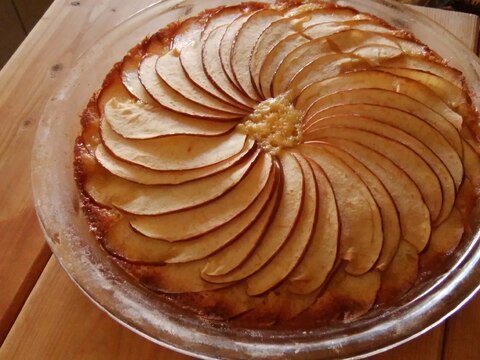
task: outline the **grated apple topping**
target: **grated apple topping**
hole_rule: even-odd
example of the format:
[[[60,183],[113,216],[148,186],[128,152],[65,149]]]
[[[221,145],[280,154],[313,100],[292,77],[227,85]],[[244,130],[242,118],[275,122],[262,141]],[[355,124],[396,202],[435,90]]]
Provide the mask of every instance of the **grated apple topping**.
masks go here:
[[[270,98],[259,103],[251,114],[246,117],[243,122],[237,125],[237,128],[243,133],[256,140],[259,145],[266,151],[274,155],[279,154],[282,149],[295,146],[301,143],[302,139],[302,125],[301,121],[303,112],[295,108],[292,102],[292,97],[290,93],[284,93],[274,98]]]

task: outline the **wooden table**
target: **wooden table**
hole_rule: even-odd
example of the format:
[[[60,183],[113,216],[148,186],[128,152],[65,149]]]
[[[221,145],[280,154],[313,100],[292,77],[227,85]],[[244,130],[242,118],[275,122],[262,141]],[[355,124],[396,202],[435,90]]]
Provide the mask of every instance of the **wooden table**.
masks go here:
[[[186,359],[187,357],[159,347],[123,328],[98,309],[74,286],[52,256],[41,234],[33,208],[30,187],[30,156],[36,128],[41,111],[57,83],[57,74],[99,35],[139,9],[157,1],[153,0],[98,0],[64,1],[56,0],[44,16],[0,73],[0,287],[0,359]],[[375,358],[380,359],[469,360],[480,359],[480,346],[477,339],[480,333],[480,295],[445,323],[409,343]],[[447,27],[476,51],[478,37],[478,18],[470,15],[418,8]]]

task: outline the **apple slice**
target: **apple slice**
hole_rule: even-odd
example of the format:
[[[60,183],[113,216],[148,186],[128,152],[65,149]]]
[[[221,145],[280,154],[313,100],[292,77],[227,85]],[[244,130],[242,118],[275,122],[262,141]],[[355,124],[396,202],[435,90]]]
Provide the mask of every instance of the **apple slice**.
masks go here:
[[[127,101],[133,99],[130,93],[124,85],[120,76],[118,69],[113,69],[107,76],[103,84],[102,88],[99,92],[96,98],[96,110],[100,119],[104,114],[104,110],[105,106],[112,98],[116,98],[120,101]]]
[[[187,115],[222,120],[229,120],[237,118],[238,115],[207,108],[188,99],[175,91],[162,80],[157,74],[155,68],[159,55],[152,55],[144,58],[139,67],[139,76],[142,83],[145,88],[156,101],[161,105],[171,110]]]
[[[233,74],[241,89],[252,99],[258,101],[262,101],[252,82],[250,71],[250,63],[252,58],[252,54],[260,34],[272,24],[273,22],[282,18],[281,14],[278,10],[266,9],[254,13],[240,28],[233,42],[233,47],[231,51],[231,56],[230,60]],[[222,42],[222,45],[227,45]],[[228,34],[228,29],[226,35]]]
[[[170,48],[175,49],[179,52],[186,46],[190,43],[194,41],[199,41],[204,28],[204,24],[203,20],[199,17],[190,17],[182,22],[176,31],[175,35],[171,41]]]
[[[228,283],[241,280],[255,273],[269,262],[273,257],[282,247],[290,236],[299,217],[304,191],[304,181],[299,163],[294,156],[287,153],[283,153],[279,157],[282,167],[284,182],[280,202],[276,214],[263,237],[253,253],[240,265],[225,275],[211,276],[202,275],[210,282],[217,283]]]
[[[375,70],[369,70],[343,74],[336,77],[311,84],[299,97],[296,106],[301,109],[307,109],[318,97],[319,89],[321,89],[320,93],[326,95],[345,90],[364,89],[372,88],[388,90],[398,93],[406,95],[422,103],[446,119],[458,129],[460,129],[463,122],[462,116],[454,111],[430,89],[424,85],[414,80]]]
[[[137,57],[128,56],[124,58],[122,64],[121,75],[123,84],[132,95],[139,100],[147,104],[156,105],[157,103],[146,90],[142,84],[139,78],[138,71],[138,67],[141,60]]]
[[[315,113],[327,110],[334,107],[341,107],[350,104],[364,105],[364,104],[381,106],[383,109],[390,108],[394,108],[413,115],[424,121],[441,133],[455,150],[460,158],[463,159],[463,147],[459,132],[453,125],[422,103],[408,96],[388,90],[378,89],[359,89],[340,91],[315,99],[314,92],[319,91],[320,87],[315,86],[311,86],[303,92],[297,100],[296,107],[301,108],[309,107],[304,119],[307,125]],[[382,116],[380,113],[374,116]],[[310,101],[314,102],[310,105]]]
[[[321,119],[332,116],[354,114],[360,116],[367,117],[398,128],[417,138],[424,144],[430,148],[442,161],[448,169],[454,181],[456,189],[458,189],[463,179],[463,164],[458,154],[452,146],[439,131],[430,125],[427,121],[402,110],[386,106],[366,104],[344,104],[330,107],[317,113],[308,120],[303,132],[308,132],[309,127],[313,125],[316,119]]]
[[[180,184],[212,175],[224,170],[236,164],[252,154],[255,145],[254,141],[249,139],[246,143],[242,151],[232,157],[212,165],[192,170],[178,171],[161,171],[153,170],[137,165],[126,162],[114,156],[100,143],[96,148],[95,153],[95,157],[100,165],[113,174],[121,178],[137,183],[147,185],[169,185]]]
[[[371,19],[371,16],[364,14],[360,14],[355,10],[351,8],[323,8],[319,9],[309,9],[310,11],[304,14],[309,16],[309,20],[304,23],[305,28],[318,25],[325,23],[340,23],[357,19],[359,20],[364,19]],[[298,13],[296,10],[293,14]]]
[[[280,190],[282,185],[279,183],[280,173],[275,176],[274,192],[266,208],[258,218],[254,222],[248,230],[227,247],[210,257],[205,267],[202,271],[202,275],[207,281],[209,276],[214,276],[225,275],[237,267],[251,255],[255,248],[259,243],[268,226],[272,221],[277,209],[280,196]]]
[[[446,167],[438,157],[426,146],[414,137],[403,131],[397,128],[369,118],[356,115],[339,115],[330,117],[319,119],[312,125],[308,132],[304,132],[305,139],[310,139],[309,132],[317,133],[326,131],[328,135],[333,131],[341,132],[344,128],[361,130],[386,138],[404,145],[422,158],[431,168],[440,182],[442,200],[440,212],[435,216],[432,213],[432,219],[436,224],[440,223],[448,217],[454,205],[456,188],[451,175]],[[384,153],[394,161],[400,164],[396,159],[390,156],[390,151],[396,151],[395,147],[384,148]],[[401,165],[402,168],[410,174],[409,170]],[[378,147],[367,145],[378,151]],[[422,170],[419,166],[417,173]],[[352,139],[352,135],[345,138]],[[311,139],[316,139],[315,134]],[[419,189],[424,189],[420,185]],[[374,138],[368,139],[373,141]],[[330,128],[333,130],[326,130]],[[415,181],[416,179],[412,176]]]
[[[299,34],[292,34],[279,42],[268,54],[260,68],[260,75],[259,82],[260,86],[259,90],[265,99],[272,97],[272,84],[279,67],[286,56],[297,48],[310,42],[306,38]]]
[[[159,57],[156,64],[156,72],[166,84],[190,101],[221,112],[226,112],[238,115],[239,118],[247,113],[216,98],[197,86],[196,84],[189,79],[183,70],[179,57],[180,53],[175,48],[167,53]]]
[[[381,273],[378,271],[371,271],[365,274],[358,276],[351,275],[341,267],[334,275],[326,289],[323,293],[310,308],[301,315],[301,318],[310,319],[319,319],[318,322],[324,322],[326,318],[334,320],[340,320],[344,322],[350,322],[358,318],[366,313],[374,306],[376,298],[381,282]],[[336,315],[335,319],[332,319],[332,313]]]
[[[376,69],[396,75],[408,78],[416,81],[430,88],[434,92],[447,104],[454,110],[458,109],[461,105],[465,105],[466,101],[466,94],[463,88],[457,86],[442,77],[435,75],[423,70],[407,69],[383,67],[379,67]]]
[[[304,180],[304,192],[299,217],[292,232],[285,243],[269,262],[247,280],[247,293],[251,296],[261,295],[279,284],[289,275],[302,258],[312,237],[317,217],[317,204],[319,200],[313,171],[307,161],[300,155],[294,155],[300,165]]]
[[[348,153],[364,164],[368,169],[378,177],[392,197],[398,210],[402,233],[402,237],[413,245],[419,253],[427,246],[431,233],[431,227],[429,211],[416,184],[412,181],[408,175],[389,159],[381,153],[376,152],[365,146],[355,142],[341,139],[331,138],[327,142]],[[408,193],[408,198],[404,195]]]
[[[243,25],[247,22],[249,18],[253,16],[258,11],[244,14],[228,24],[223,35],[219,45],[219,51],[222,67],[217,69],[223,68],[223,70],[229,80],[236,88],[241,89],[240,85],[237,81],[234,74],[232,66],[231,59],[233,48],[238,34]]]
[[[463,141],[463,147],[465,176],[468,178],[476,190],[478,190],[480,185],[480,159],[478,153],[474,149],[472,145],[467,141]]]
[[[321,145],[330,153],[341,160],[353,170],[363,181],[367,185],[373,196],[378,206],[382,220],[383,236],[383,243],[381,252],[376,264],[376,269],[383,271],[390,263],[392,259],[396,254],[401,237],[401,232],[400,223],[396,207],[391,196],[377,177],[366,167],[359,161],[347,153],[333,146],[326,144]]]
[[[381,284],[377,297],[377,303],[382,304],[386,304],[390,303],[394,300],[397,300],[410,289],[415,283],[417,279],[419,264],[419,257],[416,248],[407,241],[401,241],[398,250],[389,267],[382,273]]]
[[[121,101],[117,98],[113,98],[105,105],[104,112],[105,119],[116,133],[126,138],[133,139],[148,139],[171,135],[186,135],[209,136],[216,136],[225,134],[230,131],[236,126],[236,122],[225,122],[211,121],[203,119],[197,119],[180,114],[160,107],[156,107],[131,100]]]
[[[260,76],[261,68],[268,55],[282,40],[291,35],[296,34],[296,29],[302,26],[303,21],[305,21],[308,16],[300,17],[305,15],[301,13],[299,16],[292,18],[285,18],[275,21],[260,34],[253,50],[249,65],[251,78],[254,86],[258,94],[262,96],[262,92],[260,90]]]
[[[395,58],[402,55],[404,53],[397,47],[377,44],[375,45],[369,45],[361,46],[352,51],[352,54],[360,57],[367,61],[372,67],[378,66],[379,64],[387,59]]]
[[[293,293],[306,295],[314,292],[324,284],[335,263],[339,239],[340,227],[337,205],[336,199],[331,185],[328,179],[322,170],[315,162],[311,163],[317,185],[318,196],[319,200],[318,205],[316,224],[313,235],[306,252],[297,266],[288,277],[287,282],[288,290]]]
[[[348,54],[331,54],[320,57],[312,62],[296,73],[287,86],[287,91],[292,91],[293,96],[297,96],[304,88],[313,82],[324,80],[338,75],[347,72],[362,70],[370,67],[369,63],[360,57]],[[274,95],[278,95],[275,91],[274,87]]]
[[[351,27],[347,30],[333,33],[324,38],[332,43],[333,48],[342,53],[348,53],[360,46],[371,45],[375,45],[375,44],[395,47],[400,48],[396,37],[385,34],[360,30]],[[313,39],[319,39],[317,34],[318,28],[314,26],[305,29],[303,33],[306,36]],[[319,35],[324,34],[322,29],[318,34]]]
[[[219,173],[183,184],[148,186],[135,183],[113,176],[109,173],[100,169],[86,179],[84,187],[86,191],[97,203],[108,206],[113,206],[131,214],[142,215],[160,215],[196,207],[216,199],[224,194],[241,181],[257,160],[259,153],[258,151],[246,161],[231,167]]]
[[[256,102],[243,94],[229,79],[225,71],[222,70],[222,64],[219,56],[219,52],[221,41],[227,27],[224,25],[213,30],[203,44],[202,53],[202,60],[204,68],[210,80],[220,89],[237,102],[238,102],[252,109],[256,106]]]
[[[339,258],[348,262],[345,269],[350,274],[360,275],[370,271],[378,259],[383,244],[382,221],[379,209],[372,195],[359,176],[352,171],[347,165],[329,153],[319,144],[305,144],[300,146],[300,151],[305,157],[318,164],[325,173],[333,187],[340,217],[341,227],[339,249]]]
[[[228,25],[229,24],[239,17],[244,14],[245,11],[242,5],[238,5],[234,6],[230,6],[218,8],[218,10],[209,16],[204,27],[202,34],[202,40],[204,41],[210,34],[214,29],[224,25]]]
[[[116,156],[123,160],[155,170],[186,170],[204,167],[218,163],[231,157],[239,153],[244,147],[246,140],[246,136],[237,132],[232,132],[226,135],[211,137],[204,137],[189,135],[170,136],[159,138],[143,140],[126,139],[114,132],[106,121],[101,121],[101,136],[105,146]]]
[[[368,147],[383,154],[390,159],[399,167],[407,173],[417,185],[429,209],[432,220],[437,219],[442,208],[443,196],[441,186],[438,178],[435,173],[421,156],[396,140],[389,139],[382,135],[378,135],[368,131],[343,127],[318,128],[304,135],[304,141],[315,141],[324,140],[332,138],[338,138],[350,140]]]
[[[134,229],[145,236],[172,242],[185,240],[200,236],[219,227],[233,219],[247,209],[259,195],[272,174],[272,160],[270,155],[266,154],[261,154],[259,160],[253,168],[242,181],[229,192],[213,201],[202,206],[183,211],[165,215],[145,217],[132,217],[131,224]],[[189,222],[184,220],[189,218]]]

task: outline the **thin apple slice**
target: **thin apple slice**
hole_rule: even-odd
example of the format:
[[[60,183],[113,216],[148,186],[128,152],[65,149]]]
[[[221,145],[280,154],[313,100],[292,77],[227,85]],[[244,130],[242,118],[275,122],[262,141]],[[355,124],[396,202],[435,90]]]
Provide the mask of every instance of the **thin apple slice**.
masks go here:
[[[347,18],[340,21],[327,22],[323,22],[318,24],[314,24],[305,29],[305,34],[308,34],[310,37],[315,38],[321,37],[323,32],[323,28],[333,28],[337,27],[341,31],[343,30],[354,29],[362,31],[378,33],[383,34],[395,35],[399,32],[386,24],[378,23],[380,22],[370,19],[359,19],[357,17],[353,19]]]
[[[262,96],[262,92],[260,90],[260,76],[261,68],[268,55],[279,42],[289,36],[297,33],[293,29],[301,24],[302,19],[290,18],[285,18],[274,22],[259,36],[252,53],[249,67],[253,85],[258,93]]]
[[[363,181],[367,185],[373,196],[379,208],[382,220],[383,236],[383,243],[381,252],[376,264],[376,269],[383,271],[390,263],[392,259],[396,254],[401,237],[401,230],[399,218],[396,207],[391,196],[378,178],[366,167],[359,161],[347,153],[333,146],[326,144],[321,145],[330,153],[340,159],[352,169]]]
[[[311,164],[317,185],[318,199],[319,197],[316,224],[313,236],[309,244],[306,252],[300,262],[288,277],[287,284],[289,291],[296,294],[311,294],[321,287],[325,282],[334,265],[336,259],[340,232],[340,224],[336,199],[331,185],[328,179],[322,170],[317,164],[312,162]]]
[[[231,59],[233,48],[238,34],[243,25],[247,22],[249,18],[253,16],[257,12],[253,12],[244,14],[228,24],[223,35],[219,45],[219,51],[221,62],[222,67],[217,69],[223,68],[223,70],[229,80],[236,88],[241,89],[240,85],[237,81],[234,74],[232,66]]]
[[[241,280],[255,273],[269,262],[273,257],[282,247],[289,237],[296,223],[299,216],[301,207],[303,206],[302,202],[304,190],[304,181],[299,163],[294,156],[287,153],[284,153],[279,156],[282,166],[283,176],[284,182],[280,202],[276,214],[263,237],[253,253],[240,265],[225,275],[213,276],[202,275],[210,282],[217,283],[227,283]]]
[[[369,45],[361,46],[352,51],[352,54],[360,57],[367,61],[371,66],[378,66],[379,64],[387,59],[395,58],[402,55],[403,53],[398,47],[376,44],[378,45]]]
[[[279,67],[286,56],[297,48],[310,42],[306,38],[299,34],[292,34],[279,42],[270,52],[261,66],[260,71],[260,77],[259,82],[260,86],[259,90],[265,99],[272,97],[272,84]]]
[[[138,71],[138,67],[141,60],[137,57],[130,56],[126,56],[123,61],[121,72],[122,81],[124,85],[128,90],[131,94],[139,100],[147,104],[156,105],[157,103],[146,90],[139,78]]]
[[[123,160],[152,169],[165,171],[172,170],[187,170],[204,167],[218,163],[231,157],[241,152],[244,147],[246,140],[246,136],[237,132],[232,132],[226,135],[211,137],[204,137],[189,135],[182,135],[143,140],[126,139],[114,132],[106,121],[101,121],[101,136],[105,146],[116,156]]]
[[[395,140],[386,138],[382,135],[378,135],[368,131],[343,127],[331,127],[316,129],[304,135],[305,141],[315,141],[324,140],[332,138],[339,138],[353,141],[366,146],[378,152],[380,152],[390,159],[410,176],[418,187],[429,209],[432,220],[437,219],[442,209],[443,198],[442,189],[438,177],[425,160],[419,155],[406,146]]]
[[[308,132],[304,132],[305,139],[309,139],[309,132],[317,134],[320,129],[332,128],[332,131],[342,132],[343,128],[363,130],[370,133],[389,139],[404,145],[420,156],[431,168],[440,182],[441,194],[442,198],[440,211],[435,217],[432,213],[432,220],[435,224],[439,224],[448,217],[454,205],[456,188],[450,173],[441,160],[426,146],[414,137],[403,131],[395,127],[369,118],[356,115],[338,115],[319,119],[311,126]],[[384,149],[384,153],[394,161],[400,164],[397,160],[389,155],[389,151],[397,151],[394,147]],[[401,166],[407,173],[411,174],[405,167]],[[327,134],[331,134],[331,130],[327,130]],[[378,151],[379,147],[371,147]],[[420,167],[416,171],[418,172],[422,171]],[[352,135],[345,138],[352,139]],[[368,139],[373,140],[374,138]],[[416,179],[412,176],[415,181]]]
[[[180,54],[177,49],[174,49],[159,57],[156,64],[156,72],[165,83],[177,92],[193,102],[218,111],[231,113],[240,116],[245,113],[245,112],[218,99],[202,89],[189,79],[183,70],[179,57]]]
[[[162,80],[157,74],[155,68],[159,55],[153,55],[144,58],[139,67],[139,76],[142,83],[145,88],[156,101],[161,105],[171,110],[187,115],[214,119],[223,120],[229,120],[237,118],[238,115],[208,108],[198,104],[186,98],[182,95],[175,91]]]
[[[229,192],[213,201],[202,206],[187,210],[165,215],[145,217],[135,217],[131,219],[131,224],[134,229],[145,236],[172,242],[185,240],[200,236],[219,227],[233,219],[247,209],[259,195],[272,174],[272,170],[273,166],[271,156],[267,154],[261,154],[258,162],[243,180]],[[189,218],[189,222],[184,220]]]
[[[243,160],[250,155],[255,147],[254,140],[247,140],[245,146],[242,151],[232,157],[212,165],[191,170],[179,171],[161,171],[153,170],[137,165],[126,162],[113,155],[101,144],[96,147],[95,154],[96,159],[100,165],[113,174],[121,178],[137,183],[147,185],[169,185],[180,184],[212,175],[224,170],[234,165]]]
[[[248,278],[247,283],[247,293],[251,296],[257,296],[266,292],[279,284],[292,272],[303,256],[313,235],[314,230],[317,217],[317,204],[319,200],[316,186],[314,174],[308,162],[300,155],[294,155],[300,165],[304,180],[304,192],[299,217],[292,232],[286,242],[282,247],[265,266]]]
[[[233,99],[241,104],[245,105],[251,109],[255,107],[256,102],[243,94],[231,81],[228,77],[225,71],[222,70],[222,63],[219,55],[219,51],[222,38],[224,35],[227,28],[226,25],[217,28],[213,30],[203,44],[202,53],[202,60],[204,68],[210,80],[220,89]]]
[[[373,119],[398,128],[417,138],[434,152],[442,161],[448,169],[454,181],[457,191],[463,179],[463,164],[458,154],[453,147],[440,132],[432,126],[426,121],[405,111],[388,106],[372,105],[367,103],[365,104],[348,104],[336,105],[320,111],[308,119],[308,120],[303,132],[307,132],[309,127],[313,125],[316,119],[321,119],[332,116],[353,114]]]
[[[360,46],[380,44],[378,45],[385,45],[399,48],[397,38],[389,35],[354,29],[356,28],[349,28],[348,30],[334,33],[326,37],[335,49],[340,52],[345,53],[352,51]],[[316,35],[316,27],[311,27],[304,30],[303,34],[308,37],[314,39],[320,39]]]
[[[100,169],[86,179],[84,187],[87,193],[98,203],[108,206],[113,206],[131,214],[142,215],[157,215],[175,212],[195,207],[214,200],[226,193],[243,179],[256,161],[259,155],[258,151],[246,161],[211,176],[192,181],[185,184],[148,186],[135,183],[113,176],[109,173]]]
[[[349,274],[361,275],[372,269],[378,258],[381,251],[383,242],[382,221],[379,209],[371,193],[360,177],[356,174],[343,162],[329,153],[320,144],[305,144],[300,147],[301,153],[307,158],[319,165],[325,173],[332,185],[337,202],[341,226],[339,249],[339,258],[347,261],[346,270]]]
[[[435,75],[423,70],[407,69],[383,67],[379,67],[376,69],[390,73],[417,81],[430,88],[434,92],[447,104],[454,110],[458,109],[461,105],[465,105],[467,99],[465,91],[461,88],[440,76]]]
[[[241,5],[222,7],[208,17],[202,33],[202,40],[205,40],[215,28],[225,25],[229,24],[239,17],[244,14],[245,10]]]
[[[297,100],[296,107],[301,108],[309,107],[305,117],[305,123],[309,123],[308,119],[314,116],[317,112],[326,111],[335,107],[340,107],[351,104],[364,105],[364,104],[381,106],[385,109],[390,108],[398,109],[404,112],[409,113],[423,120],[441,133],[455,150],[460,158],[463,159],[463,147],[459,132],[453,125],[422,103],[408,96],[388,90],[378,89],[359,89],[340,91],[315,99],[314,92],[319,91],[320,87],[313,85],[303,92]],[[374,116],[381,116],[382,112]],[[310,101],[314,102],[310,105]]]
[[[104,112],[105,119],[116,133],[126,138],[133,139],[148,139],[171,135],[186,135],[209,136],[216,136],[225,134],[230,131],[236,126],[236,122],[225,122],[211,121],[203,119],[197,119],[183,115],[179,113],[165,109],[130,100],[122,101],[116,98],[113,98],[105,105]]]
[[[406,54],[394,59],[389,59],[382,62],[382,66],[392,68],[398,68],[413,69],[428,72],[443,78],[459,88],[463,88],[463,76],[461,72],[439,61],[432,61],[431,59],[424,56],[416,56]]]
[[[311,84],[300,96],[296,104],[301,109],[306,110],[318,97],[318,90],[321,89],[320,93],[325,95],[346,90],[363,89],[367,89],[371,88],[389,90],[398,93],[406,95],[422,103],[443,117],[458,129],[460,129],[463,122],[462,116],[454,111],[430,89],[424,85],[416,81],[384,72],[372,70],[342,74],[333,78]]]
[[[182,22],[176,31],[175,35],[171,41],[170,48],[175,49],[180,52],[184,47],[193,41],[199,41],[204,28],[204,24],[203,20],[199,17],[190,17]]]
[[[207,281],[209,276],[214,276],[225,275],[237,267],[251,255],[255,248],[260,243],[262,237],[269,225],[272,221],[277,209],[280,196],[281,184],[279,181],[281,174],[276,174],[275,178],[274,191],[265,210],[262,213],[255,221],[250,228],[231,244],[210,257],[205,267],[202,271],[202,275]]]
[[[397,300],[410,289],[415,283],[417,279],[419,264],[419,256],[416,248],[407,241],[401,241],[398,250],[389,267],[382,273],[381,284],[377,297],[377,303],[381,304],[390,303],[394,300]]]
[[[201,88],[217,98],[236,107],[242,111],[248,111],[250,108],[245,105],[238,102],[226,94],[220,89],[209,79],[205,70],[202,58],[202,51],[203,43],[197,42],[193,42],[183,48],[180,54],[180,61],[183,69],[186,73],[189,79]]]
[[[116,98],[120,101],[127,101],[133,98],[132,96],[123,83],[118,69],[113,69],[107,76],[105,80],[102,88],[98,94],[96,98],[96,110],[100,119],[104,114],[104,110],[105,106],[112,98]]]
[[[262,100],[252,82],[250,71],[250,63],[252,58],[252,54],[260,34],[272,24],[273,22],[282,18],[281,11],[270,9],[265,9],[254,13],[240,28],[234,40],[230,60],[233,74],[241,89],[252,99],[258,101]]]
[[[475,151],[473,146],[467,141],[463,141],[463,147],[465,176],[468,178],[476,190],[478,190],[480,186],[480,158],[477,152]]]
[[[350,322],[358,318],[366,313],[374,306],[376,298],[381,282],[381,273],[378,271],[371,271],[365,274],[358,276],[351,275],[341,267],[334,275],[326,289],[322,294],[310,308],[302,314],[300,318],[311,319],[318,319],[319,322],[325,322],[325,317],[333,320],[340,320],[344,322]],[[332,319],[332,314],[336,314],[336,318]]]
[[[295,98],[304,88],[313,82],[320,81],[333,77],[346,72],[362,70],[370,67],[369,63],[362,58],[349,54],[330,54],[318,58],[298,71],[293,77],[287,85],[287,88],[281,90],[282,92],[290,90]],[[274,96],[278,95],[274,87]]]
[[[323,8],[319,9],[309,9],[312,11],[302,11],[309,16],[309,20],[304,23],[305,28],[325,23],[340,23],[357,19],[359,20],[364,19],[371,19],[371,16],[364,14],[359,14],[356,10],[349,8]],[[295,11],[290,15],[285,16],[291,16],[299,11]]]
[[[429,241],[431,233],[430,213],[417,186],[403,170],[381,153],[376,152],[365,146],[355,142],[341,139],[331,138],[327,142],[340,148],[360,161],[372,172],[378,177],[392,197],[398,210],[402,233],[402,237],[413,245],[419,253],[426,247]],[[408,198],[404,195],[408,193]]]

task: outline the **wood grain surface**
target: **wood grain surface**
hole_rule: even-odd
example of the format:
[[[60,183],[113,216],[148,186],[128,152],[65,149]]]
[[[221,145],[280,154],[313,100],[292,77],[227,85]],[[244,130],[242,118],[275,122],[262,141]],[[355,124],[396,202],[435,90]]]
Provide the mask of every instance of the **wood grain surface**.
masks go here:
[[[100,35],[129,15],[156,1],[150,0],[94,0],[68,1],[56,0],[0,73],[0,118],[2,122],[0,133],[0,230],[0,247],[2,251],[0,258],[0,342],[7,336],[0,350],[0,359],[186,359],[187,357],[154,345],[119,325],[98,309],[75,287],[50,255],[35,218],[30,189],[30,158],[36,126],[42,110],[57,84],[58,74]],[[468,306],[444,324],[417,339],[373,359],[453,360],[460,359],[480,360],[478,337],[480,330],[480,296]],[[473,47],[478,41],[478,18],[428,9],[420,9],[452,31],[468,45]]]

